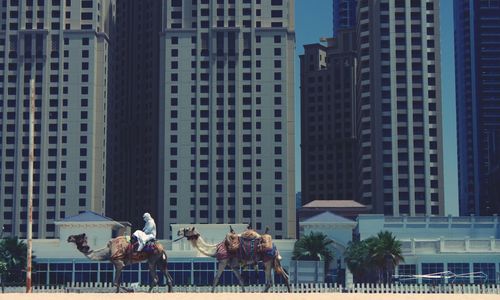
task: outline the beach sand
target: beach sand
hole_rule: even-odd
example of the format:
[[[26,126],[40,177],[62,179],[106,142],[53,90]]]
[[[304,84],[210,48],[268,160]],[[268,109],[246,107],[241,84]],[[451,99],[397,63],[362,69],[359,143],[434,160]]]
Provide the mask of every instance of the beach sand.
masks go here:
[[[436,299],[441,300],[459,300],[479,300],[500,299],[500,295],[470,294],[357,294],[335,293],[313,293],[295,294],[273,293],[266,294],[260,293],[217,293],[213,294],[209,293],[154,293],[150,294],[140,293],[123,293],[119,294],[111,293],[35,293],[31,294],[9,293],[4,294],[0,294],[0,299],[4,300],[30,300],[34,299],[45,300],[95,300],[99,299],[114,300],[140,300],[144,299],[151,300],[254,300],[256,299],[263,300],[333,300],[337,299],[342,300],[432,300]]]

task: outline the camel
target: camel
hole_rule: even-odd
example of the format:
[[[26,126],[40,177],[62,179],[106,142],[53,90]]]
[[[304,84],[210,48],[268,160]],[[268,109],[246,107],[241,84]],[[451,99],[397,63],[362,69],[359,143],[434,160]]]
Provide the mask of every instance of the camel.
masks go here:
[[[239,271],[240,265],[254,264],[256,261],[255,258],[251,260],[228,252],[224,241],[218,244],[209,244],[203,240],[200,233],[196,231],[195,227],[190,228],[185,228],[178,231],[179,240],[180,239],[185,237],[199,252],[207,256],[216,258],[218,262],[218,269],[212,285],[212,292],[214,292],[217,284],[226,266],[229,266],[237,278],[239,282],[243,292],[245,292],[244,283],[241,275]],[[268,292],[272,284],[271,270],[274,269],[274,271],[282,276],[287,286],[288,292],[291,292],[288,275],[282,267],[280,262],[281,258],[277,250],[271,255],[263,254],[259,254],[256,260],[264,262],[265,272],[265,279],[266,283],[264,292]]]
[[[158,277],[156,273],[156,268],[158,264],[167,281],[168,287],[168,292],[172,292],[172,279],[167,269],[167,256],[161,244],[156,241],[156,250],[152,253],[138,252],[134,252],[131,256],[127,256],[125,250],[128,246],[129,242],[125,236],[115,237],[108,242],[107,246],[97,250],[91,250],[87,243],[87,237],[85,233],[77,235],[72,235],[68,237],[67,241],[76,244],[78,250],[91,260],[100,261],[104,261],[108,260],[114,265],[115,271],[114,285],[116,286],[116,292],[120,293],[120,288],[128,292],[133,292],[133,290],[121,286],[121,272],[125,266],[146,261],[148,262],[148,268],[152,281],[150,284],[149,292],[151,292],[154,287],[158,285]]]

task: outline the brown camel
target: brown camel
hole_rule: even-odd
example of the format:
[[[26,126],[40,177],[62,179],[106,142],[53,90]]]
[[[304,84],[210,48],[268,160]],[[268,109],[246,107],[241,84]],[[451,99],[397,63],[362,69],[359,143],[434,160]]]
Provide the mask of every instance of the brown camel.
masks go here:
[[[229,266],[239,281],[242,291],[245,292],[244,283],[239,270],[240,266],[243,265],[253,264],[260,260],[264,263],[266,284],[263,292],[267,292],[271,286],[272,282],[271,270],[274,269],[275,273],[280,274],[283,278],[287,287],[288,292],[291,292],[288,275],[282,267],[280,262],[281,258],[277,250],[270,254],[264,253],[258,254],[250,260],[246,258],[228,251],[224,242],[215,245],[206,243],[198,232],[193,228],[185,228],[178,231],[178,236],[181,238],[185,238],[201,253],[210,257],[216,258],[218,262],[218,269],[212,287],[212,292],[214,292],[217,284],[226,266]]]
[[[132,256],[127,256],[126,251],[129,242],[125,236],[122,236],[111,239],[108,243],[106,247],[96,250],[91,250],[87,243],[87,237],[85,233],[77,235],[72,235],[68,237],[67,241],[76,244],[78,250],[91,260],[102,261],[108,260],[114,265],[115,271],[114,285],[116,286],[116,292],[120,293],[120,288],[128,292],[134,291],[121,286],[121,272],[125,266],[146,261],[148,262],[148,267],[152,281],[150,284],[149,292],[151,292],[154,287],[158,285],[158,277],[156,273],[157,266],[159,266],[161,271],[167,280],[168,288],[168,292],[172,292],[172,279],[167,269],[167,256],[161,244],[156,241],[156,250],[152,253],[138,252],[134,252]]]

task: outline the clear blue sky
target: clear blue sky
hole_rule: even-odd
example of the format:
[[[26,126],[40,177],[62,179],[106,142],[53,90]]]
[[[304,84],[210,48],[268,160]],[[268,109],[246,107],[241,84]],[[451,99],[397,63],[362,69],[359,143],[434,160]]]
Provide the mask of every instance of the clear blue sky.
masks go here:
[[[453,20],[453,1],[443,0],[441,4],[441,46],[443,121],[444,155],[445,210],[446,214],[458,215],[458,183],[456,137],[455,92]],[[295,150],[296,160],[296,190],[300,191],[301,172],[300,161],[300,67],[298,56],[303,53],[303,45],[318,42],[320,37],[332,37],[332,0],[295,0],[296,40],[295,88],[296,146]]]

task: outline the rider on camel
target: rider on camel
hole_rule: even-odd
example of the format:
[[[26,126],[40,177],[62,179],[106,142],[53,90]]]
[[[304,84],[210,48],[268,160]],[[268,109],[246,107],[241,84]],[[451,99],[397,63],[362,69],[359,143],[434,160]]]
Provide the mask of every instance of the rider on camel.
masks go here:
[[[137,238],[138,244],[137,252],[141,251],[148,241],[153,240],[156,238],[156,225],[154,220],[149,213],[145,212],[143,216],[144,222],[145,220],[145,225],[142,231],[141,230],[137,230],[133,233],[133,237]]]

